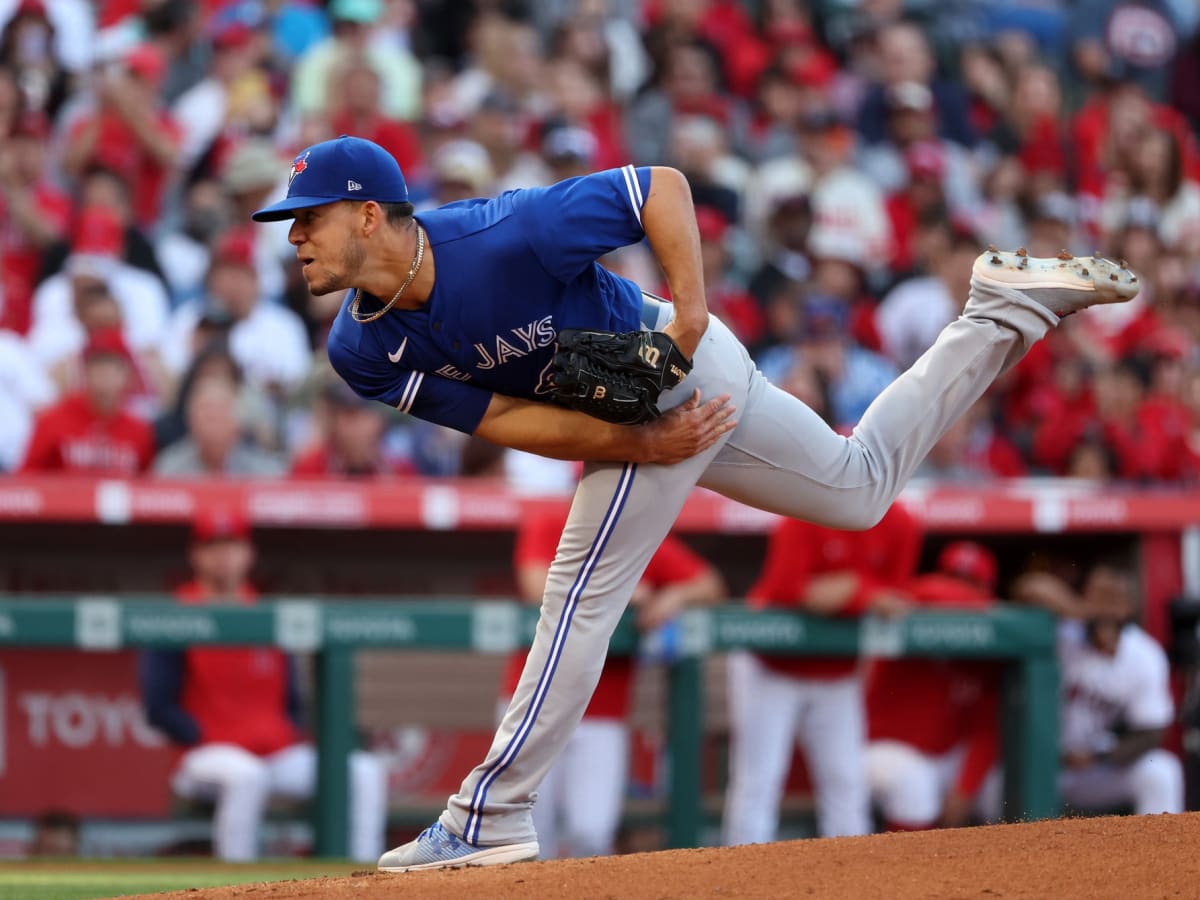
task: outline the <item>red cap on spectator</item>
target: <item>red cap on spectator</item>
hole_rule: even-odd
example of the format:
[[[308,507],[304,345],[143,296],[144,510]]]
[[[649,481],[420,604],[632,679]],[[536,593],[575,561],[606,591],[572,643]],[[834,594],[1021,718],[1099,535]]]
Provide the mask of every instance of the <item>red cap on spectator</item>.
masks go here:
[[[940,179],[944,173],[946,165],[946,154],[944,148],[935,141],[920,141],[911,145],[905,152],[906,161],[910,174],[916,176],[923,176]]]
[[[833,81],[837,71],[836,62],[828,55],[818,52],[812,52],[790,66],[789,71],[794,81],[799,85],[822,89],[828,87]]]
[[[227,232],[218,239],[212,255],[212,265],[224,264],[242,266],[252,269],[256,268],[254,259],[255,247],[253,233],[243,228],[239,228]]]
[[[214,508],[202,510],[195,517],[192,530],[192,539],[196,544],[223,540],[235,541],[245,541],[250,539],[250,526],[248,520],[242,513],[229,509]]]
[[[222,23],[213,33],[212,42],[215,49],[229,49],[243,47],[250,43],[257,32],[244,22],[233,20]]]
[[[37,15],[44,18],[48,17],[45,0],[22,0],[13,16],[26,15]]]
[[[160,84],[166,72],[168,64],[166,56],[163,51],[153,44],[144,43],[135,47],[126,55],[124,62],[129,71],[136,76],[154,86]]]
[[[995,591],[997,576],[997,565],[994,555],[979,543],[968,541],[957,541],[946,546],[938,557],[937,569],[944,573],[965,579],[990,592]]]
[[[97,356],[104,355],[117,356],[131,363],[133,358],[130,353],[119,328],[105,328],[92,333],[88,338],[82,352],[83,359],[86,361]]]
[[[19,116],[14,124],[13,131],[13,136],[24,136],[39,139],[44,139],[49,137],[51,133],[51,122],[44,112],[37,110],[29,110]]]
[[[702,205],[695,208],[695,214],[700,237],[702,241],[718,242],[723,239],[729,226],[727,219],[717,210],[711,207]]]
[[[72,237],[71,250],[75,254],[116,258],[122,255],[124,247],[124,230],[121,222],[116,213],[105,207],[93,205],[83,209],[77,221]]]

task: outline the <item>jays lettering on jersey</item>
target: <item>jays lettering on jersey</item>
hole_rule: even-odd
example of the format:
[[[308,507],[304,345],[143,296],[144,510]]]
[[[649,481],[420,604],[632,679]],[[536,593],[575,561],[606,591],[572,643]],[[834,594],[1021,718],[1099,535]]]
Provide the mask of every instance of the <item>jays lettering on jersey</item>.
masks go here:
[[[650,169],[628,166],[563,181],[548,187],[509,191],[493,199],[460,201],[417,216],[434,250],[436,270],[434,289],[421,310],[394,311],[369,324],[356,323],[348,313],[349,295],[335,320],[328,341],[329,358],[334,368],[360,396],[385,402],[418,417],[471,433],[482,419],[493,392],[528,399],[544,399],[548,390],[547,376],[559,328],[584,327],[624,332],[640,327],[641,291],[637,285],[604,269],[595,260],[610,251],[643,239],[641,208],[649,191]]]

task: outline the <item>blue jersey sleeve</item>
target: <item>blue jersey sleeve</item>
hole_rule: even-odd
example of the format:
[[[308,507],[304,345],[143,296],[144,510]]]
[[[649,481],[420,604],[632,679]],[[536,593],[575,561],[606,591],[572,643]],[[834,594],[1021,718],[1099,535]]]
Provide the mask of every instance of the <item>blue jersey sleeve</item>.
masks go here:
[[[470,434],[477,428],[491,400],[492,392],[440,376],[381,362],[367,357],[342,343],[331,340],[328,346],[329,360],[334,369],[359,396],[385,403],[411,415]]]
[[[530,246],[547,272],[564,283],[569,283],[602,256],[618,248],[639,242],[644,236],[640,211],[650,190],[651,168],[628,165],[566,180],[546,187],[517,191],[512,194],[514,213],[518,216]]]

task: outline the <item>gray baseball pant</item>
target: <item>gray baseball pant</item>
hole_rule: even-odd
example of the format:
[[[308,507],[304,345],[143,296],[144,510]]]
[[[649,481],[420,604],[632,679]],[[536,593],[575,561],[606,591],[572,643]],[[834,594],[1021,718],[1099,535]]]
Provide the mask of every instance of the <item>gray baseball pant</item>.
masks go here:
[[[611,636],[645,567],[673,524],[693,486],[698,484],[754,507],[835,528],[865,530],[879,521],[923,458],[951,424],[971,406],[999,374],[1014,363],[1059,320],[1048,309],[1010,288],[973,283],[964,313],[944,329],[933,346],[874,401],[849,439],[834,432],[804,403],[767,382],[733,334],[714,316],[695,354],[693,372],[662,400],[664,409],[682,402],[698,387],[704,399],[729,393],[739,425],[709,450],[672,466],[596,463],[586,465],[547,582],[534,642],[516,691],[484,761],[469,774],[441,817],[442,825],[474,845],[493,846],[534,840],[531,811],[536,789],[579,722],[600,675]],[[645,326],[660,330],[670,319],[670,306],[647,299],[643,314]]]

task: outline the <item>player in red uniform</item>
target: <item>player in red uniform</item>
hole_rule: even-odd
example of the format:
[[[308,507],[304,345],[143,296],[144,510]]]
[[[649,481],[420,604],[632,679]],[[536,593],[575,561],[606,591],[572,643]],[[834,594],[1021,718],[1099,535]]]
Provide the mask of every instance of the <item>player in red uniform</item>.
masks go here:
[[[595,856],[612,854],[620,817],[628,771],[629,733],[626,723],[631,703],[635,665],[631,656],[608,656],[600,678],[581,722],[563,752],[540,785],[533,815],[543,858]],[[680,540],[669,534],[652,558],[631,599],[640,630],[647,631],[663,625],[686,607],[715,603],[728,594],[718,572]],[[568,517],[566,509],[526,519],[518,534],[514,560],[519,590],[526,602],[541,603],[549,568]],[[524,666],[526,653],[521,651],[510,658],[502,688],[502,712],[514,692]]]
[[[294,668],[286,655],[277,649],[220,646],[144,652],[138,666],[147,719],[183,750],[171,781],[173,790],[182,797],[215,800],[214,851],[222,860],[251,860],[258,856],[258,830],[269,798],[274,795],[296,798],[310,798],[315,790],[317,757],[314,747],[303,738],[299,723],[300,703]],[[199,516],[194,528],[191,558],[196,579],[178,589],[178,600],[185,604],[252,604],[257,596],[247,579],[255,557],[246,521],[235,514],[217,512]],[[356,751],[349,757],[349,853],[355,860],[375,860],[383,846],[387,798],[386,771],[376,756]]]
[[[865,835],[871,828],[864,756],[865,738],[862,686],[858,658],[815,658],[735,653],[728,659],[731,740],[730,777],[722,835],[726,844],[760,843],[775,840],[780,806],[794,741],[801,742],[814,788],[821,836]],[[794,519],[784,520],[770,537],[764,570],[748,597],[755,608],[781,607],[834,616],[893,615],[909,607],[905,589],[916,569],[922,537],[917,521],[896,503],[872,530],[845,533]]]
[[[870,741],[867,751],[867,765],[872,799],[880,806],[889,830],[917,830],[939,826],[953,827],[966,824],[974,810],[984,819],[994,814],[994,799],[985,800],[989,778],[996,775],[999,671],[994,663],[962,660],[890,659],[877,662],[868,680],[867,703]],[[979,544],[964,541],[949,544],[938,557],[937,572],[917,577],[911,584],[909,594],[919,607],[984,610],[993,605],[997,570],[994,556]]]

